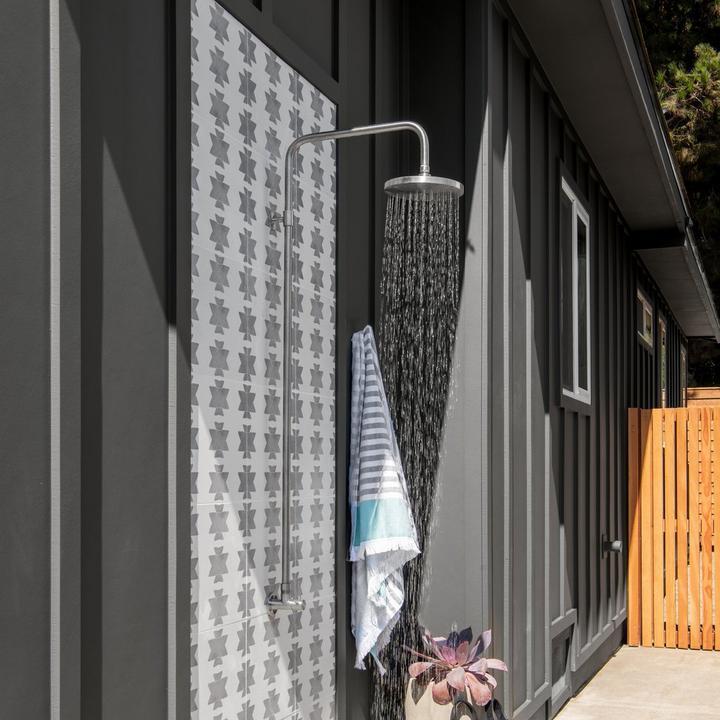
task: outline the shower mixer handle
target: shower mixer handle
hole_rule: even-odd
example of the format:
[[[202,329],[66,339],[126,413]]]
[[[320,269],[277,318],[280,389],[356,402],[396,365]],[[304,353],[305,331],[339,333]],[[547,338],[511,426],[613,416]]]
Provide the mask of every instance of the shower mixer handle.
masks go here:
[[[276,613],[281,611],[294,612],[299,612],[305,609],[305,601],[294,594],[289,583],[282,582],[280,586],[280,591],[278,595],[274,593],[268,596],[266,600],[266,605],[269,612]]]

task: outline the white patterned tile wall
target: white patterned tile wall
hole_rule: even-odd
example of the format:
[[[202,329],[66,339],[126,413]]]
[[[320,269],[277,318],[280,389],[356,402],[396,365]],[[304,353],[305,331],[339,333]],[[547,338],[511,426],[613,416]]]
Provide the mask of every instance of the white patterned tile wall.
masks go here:
[[[308,605],[303,613],[271,619],[264,610],[264,598],[280,577],[281,540],[282,324],[282,234],[268,223],[269,216],[282,211],[283,153],[296,135],[335,127],[335,106],[214,0],[195,0],[192,13],[192,436],[192,571],[193,717],[202,720],[329,720],[334,717],[335,624],[334,619],[335,469],[335,157],[332,143],[305,148],[299,168],[298,234],[294,257],[294,326],[292,379],[291,562],[293,577]]]

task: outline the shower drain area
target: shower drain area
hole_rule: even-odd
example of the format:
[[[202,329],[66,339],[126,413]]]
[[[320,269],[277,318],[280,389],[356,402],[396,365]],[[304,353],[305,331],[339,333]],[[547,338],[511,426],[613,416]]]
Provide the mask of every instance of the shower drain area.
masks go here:
[[[201,719],[281,720],[288,717],[329,720],[335,716],[335,159],[333,143],[309,147],[301,154],[292,289],[293,310],[291,384],[290,557],[293,582],[307,605],[301,613],[268,616],[264,600],[280,580],[281,549],[283,237],[268,219],[282,209],[283,152],[296,136],[335,128],[336,106],[213,0],[197,0],[192,11],[192,522],[192,717]]]

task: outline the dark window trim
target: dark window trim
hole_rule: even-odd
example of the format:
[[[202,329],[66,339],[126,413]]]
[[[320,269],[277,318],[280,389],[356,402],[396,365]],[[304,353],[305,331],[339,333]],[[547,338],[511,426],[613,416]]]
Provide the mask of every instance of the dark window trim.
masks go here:
[[[669,407],[670,397],[670,367],[669,326],[667,316],[662,310],[658,309],[656,325],[657,325],[657,364],[658,396],[661,408]],[[662,328],[664,328],[665,342],[665,386],[663,389],[663,373]]]
[[[635,334],[637,341],[644,350],[654,356],[657,339],[657,323],[658,309],[657,304],[651,294],[638,282],[636,285],[636,289],[634,297],[634,307],[637,308],[637,304],[640,298],[637,296],[641,295],[644,301],[652,311],[652,338],[650,342],[644,337],[638,324],[637,313],[635,317]]]

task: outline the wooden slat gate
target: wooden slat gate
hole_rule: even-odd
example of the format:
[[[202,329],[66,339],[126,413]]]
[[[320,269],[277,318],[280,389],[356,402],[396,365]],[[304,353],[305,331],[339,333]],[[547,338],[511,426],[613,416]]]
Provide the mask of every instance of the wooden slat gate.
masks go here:
[[[628,547],[628,644],[635,645],[720,650],[720,466],[715,458],[720,449],[720,405],[673,409],[629,410]]]

